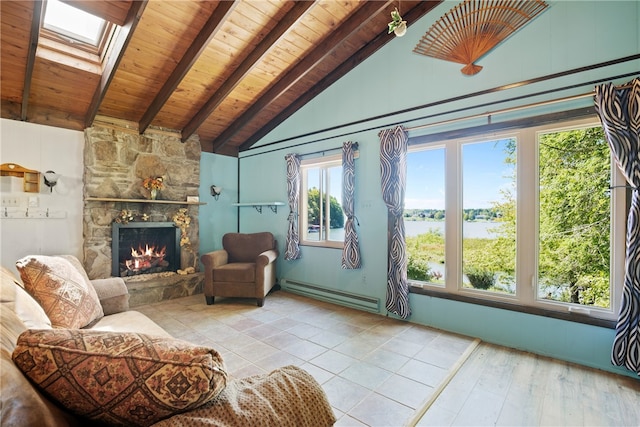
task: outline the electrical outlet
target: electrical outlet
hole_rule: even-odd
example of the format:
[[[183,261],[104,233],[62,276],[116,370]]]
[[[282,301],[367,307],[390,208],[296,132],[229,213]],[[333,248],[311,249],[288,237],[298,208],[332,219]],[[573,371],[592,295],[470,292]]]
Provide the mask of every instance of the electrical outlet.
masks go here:
[[[39,198],[36,196],[29,196],[28,201],[28,206],[31,207],[38,207],[39,205]]]
[[[15,207],[19,206],[19,202],[20,202],[19,198],[16,196],[3,195],[1,199],[1,206],[4,207]]]

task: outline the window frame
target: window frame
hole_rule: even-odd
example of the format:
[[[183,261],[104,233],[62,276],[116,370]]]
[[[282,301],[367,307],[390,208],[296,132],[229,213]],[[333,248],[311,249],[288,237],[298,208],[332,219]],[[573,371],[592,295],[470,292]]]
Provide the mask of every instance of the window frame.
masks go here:
[[[611,190],[611,215],[610,308],[602,308],[538,299],[537,292],[538,227],[539,209],[538,198],[539,138],[541,134],[591,127],[602,127],[598,118],[569,119],[537,126],[532,126],[498,132],[477,133],[470,137],[440,139],[436,141],[410,145],[409,154],[417,150],[445,147],[445,241],[445,285],[409,280],[413,292],[520,311],[611,327],[619,312],[624,278],[625,239],[628,192],[618,187]],[[516,183],[517,189],[516,212],[516,292],[512,295],[466,288],[462,288],[462,147],[465,143],[512,138],[516,138]],[[611,157],[612,187],[627,185],[625,180]]]
[[[308,169],[319,169],[323,172],[319,188],[321,197],[324,196],[326,205],[330,206],[331,193],[324,190],[324,186],[330,187],[328,170],[335,167],[339,167],[342,174],[342,154],[335,154],[318,158],[302,159],[300,168],[301,178],[301,182],[299,200],[300,198],[299,227],[300,245],[342,249],[344,246],[344,240],[331,240],[328,238],[329,232],[330,215],[322,215],[325,219],[326,238],[318,240],[307,240],[308,226]],[[342,204],[341,197],[333,195]]]

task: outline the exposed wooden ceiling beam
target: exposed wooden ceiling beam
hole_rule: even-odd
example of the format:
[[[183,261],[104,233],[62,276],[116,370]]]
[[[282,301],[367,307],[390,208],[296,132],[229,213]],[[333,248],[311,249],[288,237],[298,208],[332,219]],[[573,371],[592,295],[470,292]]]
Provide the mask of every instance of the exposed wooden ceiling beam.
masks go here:
[[[215,153],[262,111],[284,94],[301,79],[309,73],[329,55],[333,53],[336,47],[356,33],[378,14],[386,9],[395,0],[388,0],[383,2],[375,1],[367,2],[361,7],[345,22],[334,31],[309,54],[305,57],[280,79],[256,102],[250,107],[237,119],[232,123],[214,140],[212,146]]]
[[[376,38],[362,48],[315,85],[303,95],[298,98],[268,123],[251,136],[239,147],[239,151],[246,151],[299,109],[370,56],[383,46],[394,39],[394,36],[387,34],[387,32],[381,32]],[[403,19],[408,21],[408,27],[430,11],[444,0],[422,1],[409,11],[403,15]]]
[[[238,3],[238,0],[219,2],[216,8],[178,64],[145,112],[142,117],[139,124],[139,130],[140,134],[144,133],[155,117],[170,97],[214,36]],[[182,138],[183,142],[189,138]]]
[[[289,29],[314,5],[315,1],[299,1],[287,13],[269,33],[243,61],[240,65],[233,73],[195,115],[185,127],[182,131],[182,142],[186,141],[210,115],[224,100],[240,82],[257,64]]]
[[[100,83],[94,94],[85,118],[85,127],[90,127],[99,109],[100,105],[113,78],[128,44],[133,36],[135,29],[146,6],[148,0],[140,0],[132,3],[127,16],[125,24],[120,28],[111,53],[106,60],[103,70]]]
[[[39,33],[43,14],[43,2],[40,0],[34,2],[33,16],[31,23],[30,39],[29,44],[29,50],[27,55],[27,59],[22,97],[20,118],[22,121],[26,121],[30,94],[31,83],[39,37]]]

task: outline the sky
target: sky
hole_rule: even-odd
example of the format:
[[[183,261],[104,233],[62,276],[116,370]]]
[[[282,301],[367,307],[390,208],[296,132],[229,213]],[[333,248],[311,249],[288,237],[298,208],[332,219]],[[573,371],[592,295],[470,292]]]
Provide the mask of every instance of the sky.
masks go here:
[[[510,180],[505,177],[509,175],[509,166],[504,163],[506,140],[464,144],[462,149],[463,177],[463,209],[492,207],[491,202],[501,199],[499,190],[509,185]],[[409,151],[407,159],[407,187],[405,195],[405,209],[444,209],[444,164],[445,148],[434,149],[417,151]]]
[[[103,20],[92,15],[56,0],[48,0],[46,12],[44,18],[45,26],[52,26],[60,28],[73,34],[86,41],[96,42],[102,31]]]

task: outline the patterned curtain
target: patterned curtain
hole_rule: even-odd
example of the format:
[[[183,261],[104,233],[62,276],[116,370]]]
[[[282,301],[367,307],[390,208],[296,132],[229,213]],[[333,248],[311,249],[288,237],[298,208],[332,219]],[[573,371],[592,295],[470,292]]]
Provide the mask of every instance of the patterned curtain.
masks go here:
[[[640,128],[640,79],[636,79],[622,88],[617,88],[611,84],[598,85],[595,89],[595,107],[603,126],[608,143],[618,166],[623,173],[627,181],[634,189],[628,218],[626,244],[625,277],[621,304],[612,351],[611,360],[614,365],[624,366],[640,375],[640,207]]]
[[[388,209],[388,262],[386,307],[390,311],[405,319],[409,317],[411,313],[409,305],[409,291],[407,279],[407,260],[404,223],[403,219],[404,199],[406,184],[406,160],[408,136],[402,125],[394,128],[382,130],[379,134],[380,142],[380,154],[382,195]]]
[[[299,245],[300,240],[298,228],[298,208],[300,188],[300,157],[296,154],[287,154],[285,157],[287,169],[287,185],[288,203],[290,211],[288,218],[288,230],[286,239],[285,260],[295,260],[301,258],[300,246]]]
[[[342,269],[359,269],[361,266],[361,262],[358,238],[354,223],[354,201],[355,179],[354,145],[351,141],[343,142],[342,153],[343,181],[343,203],[342,207],[347,218],[344,228],[345,231],[344,244],[342,255]]]

